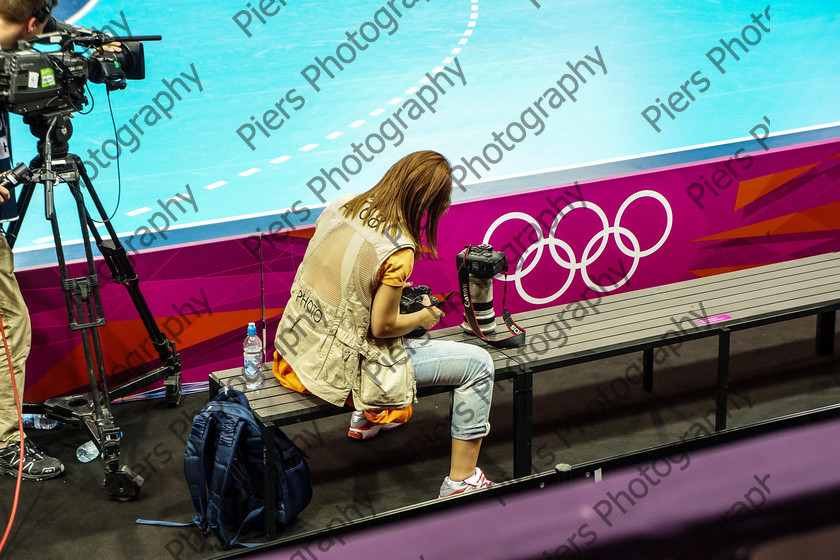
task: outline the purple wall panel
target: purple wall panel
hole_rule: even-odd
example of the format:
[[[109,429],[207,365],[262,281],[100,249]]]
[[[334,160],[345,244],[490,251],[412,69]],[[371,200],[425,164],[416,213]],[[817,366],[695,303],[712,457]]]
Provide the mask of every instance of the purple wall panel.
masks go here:
[[[224,240],[204,244],[156,251],[135,255],[131,259],[140,280],[140,288],[163,333],[175,342],[181,355],[184,381],[206,380],[209,372],[218,367],[231,367],[241,360],[239,345],[244,337],[244,323],[261,320],[262,300],[258,259],[238,240]],[[27,400],[38,400],[87,387],[87,375],[84,363],[80,334],[69,330],[57,267],[19,271],[18,277],[33,320],[33,349],[27,364]],[[106,325],[98,329],[109,374],[128,370],[128,376],[159,366],[159,362],[126,289],[114,283],[103,261],[97,260]],[[71,278],[84,273],[84,265],[76,263],[69,268]]]
[[[439,258],[419,260],[412,278],[413,283],[430,285],[436,293],[457,288],[455,256],[465,245],[486,242],[505,252],[511,264],[508,279],[495,282],[497,308],[507,281],[507,307],[514,312],[671,283],[695,277],[840,250],[840,140],[835,139],[757,153],[737,151],[728,157],[574,184],[534,184],[532,190],[454,204],[442,221]],[[309,227],[218,240],[136,254],[132,257],[146,298],[163,331],[177,342],[184,364],[184,381],[206,381],[209,372],[238,365],[245,324],[265,320],[267,355],[296,270],[313,230]],[[69,333],[55,266],[21,271],[18,276],[34,322],[33,352],[28,363],[27,400],[38,400],[87,385],[78,333]],[[108,371],[156,365],[143,343],[146,337],[124,288],[114,285],[106,272],[102,291],[108,325],[101,329]],[[460,323],[460,305],[450,303],[444,326]]]

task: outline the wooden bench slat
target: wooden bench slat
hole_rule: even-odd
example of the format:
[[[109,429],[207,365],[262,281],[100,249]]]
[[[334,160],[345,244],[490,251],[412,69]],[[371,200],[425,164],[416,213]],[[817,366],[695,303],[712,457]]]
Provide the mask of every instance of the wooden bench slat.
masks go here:
[[[257,390],[246,390],[245,394],[249,401],[249,405],[260,421],[274,422],[278,425],[283,425],[317,417],[324,417],[336,414],[340,414],[352,410],[348,407],[338,407],[315,396],[296,392],[281,386],[268,367],[264,367],[263,373],[264,383],[263,387]],[[221,387],[242,375],[242,368],[234,368],[211,373],[211,379]],[[426,396],[450,391],[448,387],[423,387],[418,389],[418,396]]]
[[[536,360],[558,362],[558,368],[565,361],[575,359],[584,354],[591,355],[611,352],[620,347],[630,347],[659,342],[666,345],[668,338],[667,333],[672,332],[676,333],[676,328],[671,322],[661,324],[640,326],[633,330],[628,330],[628,324],[615,324],[610,327],[589,332],[587,338],[579,336],[569,338],[567,342],[561,346],[543,350],[544,346],[535,343],[533,339],[525,346],[506,350],[495,359],[498,369],[500,362],[502,370],[516,365],[508,358],[513,357],[525,362]],[[776,305],[764,307],[764,313],[743,318],[737,317],[737,309],[732,324],[766,316],[772,316],[778,312],[809,308],[807,304],[824,305],[825,299],[819,294],[813,297],[798,298],[792,301],[779,301]],[[685,336],[703,334],[710,336],[714,335],[721,324],[685,328]],[[800,305],[796,308],[790,306],[794,302]],[[840,307],[840,297],[834,303]]]
[[[555,336],[559,327],[568,336],[584,340],[589,333],[615,327],[625,327],[629,329],[653,327],[653,328],[666,327],[666,331],[674,329],[673,320],[681,320],[687,317],[693,319],[727,314],[733,318],[727,322],[745,321],[785,307],[793,309],[809,306],[823,301],[840,300],[840,287],[835,280],[828,280],[822,285],[805,286],[793,291],[770,289],[760,292],[751,292],[747,298],[736,295],[728,295],[711,300],[691,302],[680,301],[667,307],[656,309],[647,308],[643,311],[638,309],[620,316],[611,315],[605,312],[593,313],[580,320],[564,319],[571,328],[566,329],[560,319],[556,318],[550,323],[538,322],[534,319],[521,320],[516,316],[517,323],[525,329],[533,329],[530,334],[545,334],[545,325],[560,325],[548,331]],[[682,327],[688,329],[702,330],[705,326],[694,323],[694,326]],[[690,314],[701,311],[701,304],[706,313],[696,317]]]
[[[617,309],[624,311],[624,315],[631,314],[640,306],[649,305],[662,305],[663,300],[672,301],[687,298],[702,301],[715,301],[720,297],[714,294],[750,294],[770,286],[784,290],[787,285],[789,290],[794,291],[808,285],[835,283],[840,275],[840,259],[835,266],[832,270],[819,269],[815,270],[798,270],[795,275],[787,274],[779,276],[786,279],[785,285],[779,286],[777,277],[756,278],[748,283],[717,282],[701,283],[704,279],[689,280],[679,285],[651,288],[614,295],[603,295],[601,302],[594,304],[601,314],[610,314]],[[516,314],[515,319],[521,324],[529,322],[534,323],[546,322],[571,308],[579,308],[590,309],[584,301],[547,308],[543,308],[537,311]],[[680,303],[670,303],[671,308],[677,307]]]

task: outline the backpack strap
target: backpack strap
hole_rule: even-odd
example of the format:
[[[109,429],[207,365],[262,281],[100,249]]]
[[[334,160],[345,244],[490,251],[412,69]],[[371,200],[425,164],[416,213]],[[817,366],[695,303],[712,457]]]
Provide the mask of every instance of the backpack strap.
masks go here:
[[[173,522],[167,521],[150,520],[146,519],[138,518],[134,523],[140,524],[173,527],[188,527],[194,525],[194,523]]]
[[[206,488],[206,479],[203,466],[204,464],[208,439],[212,431],[210,428],[213,423],[212,413],[208,404],[194,418],[190,434],[186,444],[184,467],[186,481],[195,481],[187,485],[197,514],[191,518],[190,523],[182,523],[141,519],[137,519],[136,523],[140,524],[178,527],[195,525],[206,535],[209,531],[205,516],[207,499]]]
[[[281,495],[280,499],[275,501],[278,507],[282,504],[286,504],[283,513],[283,518],[278,521],[287,524],[294,520],[295,512],[290,511],[292,502],[291,491],[284,470],[291,460],[296,456],[299,451],[291,440],[280,430],[275,430],[275,441],[270,442],[271,451],[275,456],[275,480]],[[281,447],[277,445],[277,439],[286,442],[288,448],[280,452]],[[277,511],[266,513],[274,517],[275,522],[277,522]]]
[[[237,541],[244,527],[257,518],[264,512],[265,508],[264,507],[260,507],[253,510],[247,515],[234,538],[231,542],[231,545],[236,545],[248,548],[258,546],[262,543],[246,543]]]
[[[212,431],[210,426],[214,424],[210,405],[206,405],[199,414],[195,417],[186,446],[184,466],[186,480],[192,482],[188,484],[190,494],[197,514],[190,521],[197,526],[206,534],[208,530],[205,517],[207,504],[206,481],[204,467],[208,440]]]
[[[226,549],[235,544],[229,540],[221,516],[222,501],[228,487],[230,469],[234,460],[236,443],[240,438],[244,425],[236,415],[228,415],[229,410],[225,410],[224,425],[220,427],[220,432],[208,488],[208,502],[205,511],[205,521],[208,530],[217,535]],[[223,406],[225,403],[217,403]]]
[[[243,406],[247,409],[250,410],[249,402],[245,394],[242,392],[229,386],[225,386],[220,391],[213,399],[211,402],[235,402]]]
[[[209,487],[209,497],[205,516],[208,529],[218,536],[226,548],[239,544],[246,546],[251,546],[244,543],[237,543],[239,535],[245,526],[263,512],[263,507],[256,508],[248,513],[233,539],[229,539],[221,518],[222,501],[227,491],[230,479],[231,467],[238,447],[243,438],[243,430],[259,432],[252,414],[248,408],[244,408],[235,403],[218,402],[216,406],[220,406],[224,414],[225,424],[221,427]],[[242,399],[248,400],[242,394]]]

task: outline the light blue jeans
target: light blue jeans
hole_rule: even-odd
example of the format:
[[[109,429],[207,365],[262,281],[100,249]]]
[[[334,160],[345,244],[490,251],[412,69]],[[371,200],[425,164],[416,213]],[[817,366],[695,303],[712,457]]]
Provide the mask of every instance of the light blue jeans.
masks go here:
[[[475,345],[450,341],[438,341],[423,339],[405,339],[405,346],[415,372],[415,377],[418,387],[431,386],[454,386],[452,413],[450,432],[452,438],[463,440],[477,439],[486,436],[490,428],[489,417],[494,381],[494,367],[492,359],[487,351]]]

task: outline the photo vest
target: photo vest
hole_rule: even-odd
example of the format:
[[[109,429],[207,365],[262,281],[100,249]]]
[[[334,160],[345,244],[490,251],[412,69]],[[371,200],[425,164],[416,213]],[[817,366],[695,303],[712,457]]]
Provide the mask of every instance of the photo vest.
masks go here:
[[[356,410],[408,407],[415,400],[416,390],[413,367],[407,356],[401,337],[384,339],[373,338],[370,329],[371,304],[378,285],[377,274],[383,263],[397,250],[415,247],[408,235],[398,228],[377,229],[379,221],[365,207],[358,216],[346,218],[340,208],[352,199],[353,194],[341,197],[328,206],[317,220],[315,232],[292,284],[290,297],[277,330],[274,346],[310,392],[337,406],[343,406],[351,392]]]

